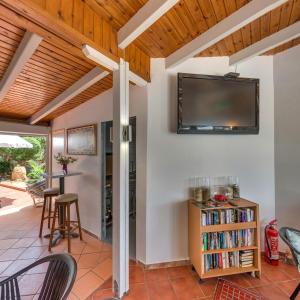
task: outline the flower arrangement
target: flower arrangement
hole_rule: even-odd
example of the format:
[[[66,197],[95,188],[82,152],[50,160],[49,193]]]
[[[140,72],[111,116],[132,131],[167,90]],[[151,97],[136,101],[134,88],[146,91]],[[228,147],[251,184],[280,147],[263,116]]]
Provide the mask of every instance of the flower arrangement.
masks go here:
[[[77,159],[70,156],[66,156],[61,154],[63,153],[59,153],[53,157],[55,158],[55,159],[57,163],[63,166],[63,170],[66,174],[67,172],[67,168],[68,164],[72,163],[76,161],[77,161]]]

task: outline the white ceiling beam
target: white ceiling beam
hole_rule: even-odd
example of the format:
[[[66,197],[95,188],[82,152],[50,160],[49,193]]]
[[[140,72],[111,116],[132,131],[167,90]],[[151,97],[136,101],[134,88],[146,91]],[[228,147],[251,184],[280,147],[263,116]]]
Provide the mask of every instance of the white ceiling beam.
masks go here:
[[[103,66],[112,71],[118,70],[119,68],[119,64],[113,60],[106,56],[102,54],[102,53],[88,45],[84,45],[82,49],[83,53],[90,59],[95,62]],[[147,85],[147,81],[131,71],[129,71],[129,79],[130,81],[138,86],[142,87]]]
[[[107,71],[102,71],[99,67],[95,67],[63,92],[50,102],[44,107],[30,118],[30,124],[34,124],[48,115],[56,109],[64,104],[97,82],[108,75],[110,73]]]
[[[165,63],[167,68],[173,67],[183,62],[187,59],[193,57],[241,28],[246,25],[270,11],[281,5],[288,0],[252,0],[247,4],[242,7],[206,31],[196,38],[173,53],[167,57]]]
[[[146,86],[148,82],[142,78],[131,71],[129,71],[129,78],[130,82],[131,82],[135,84],[140,87],[142,87]]]
[[[119,66],[117,62],[101,53],[101,52],[86,44],[84,44],[82,48],[82,50],[86,57],[95,62],[101,65],[111,71],[118,70]]]
[[[140,35],[145,31],[162,16],[176,4],[180,0],[150,0],[143,6],[142,6],[134,16],[118,31],[118,46],[122,49],[124,49],[131,43]]]
[[[36,50],[43,38],[36,34],[26,31],[13,57],[7,69],[0,82],[0,103],[7,94],[10,88],[14,83],[17,77],[21,72],[24,66],[28,61]]]
[[[249,46],[234,54],[229,57],[229,65],[234,65],[240,63],[249,59],[253,57],[264,53],[274,48],[300,36],[300,21],[295,23],[269,36]]]

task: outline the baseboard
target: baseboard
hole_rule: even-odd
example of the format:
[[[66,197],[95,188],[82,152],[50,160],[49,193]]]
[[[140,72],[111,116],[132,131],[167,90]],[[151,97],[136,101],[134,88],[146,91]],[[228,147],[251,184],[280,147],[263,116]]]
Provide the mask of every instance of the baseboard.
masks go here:
[[[160,263],[148,264],[144,264],[143,262],[137,261],[137,264],[141,266],[145,269],[147,270],[151,269],[166,268],[172,267],[185,266],[190,266],[191,264],[190,260],[186,259],[188,260],[173,261]]]
[[[100,240],[98,236],[92,233],[86,229],[82,227],[82,231],[86,232],[85,233],[98,240]]]
[[[137,261],[137,264],[141,266],[145,269],[153,269],[164,268],[180,266],[190,266],[191,264],[190,260],[188,259],[184,260],[175,261],[159,263],[150,264],[146,264],[140,261]],[[283,259],[285,253],[279,251],[280,259]],[[264,251],[261,251],[261,254],[263,260],[264,255]]]

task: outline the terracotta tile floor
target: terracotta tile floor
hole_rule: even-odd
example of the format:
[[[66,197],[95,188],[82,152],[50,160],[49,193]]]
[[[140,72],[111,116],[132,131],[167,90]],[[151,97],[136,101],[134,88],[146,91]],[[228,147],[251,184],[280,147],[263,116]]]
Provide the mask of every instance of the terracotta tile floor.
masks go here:
[[[208,279],[199,285],[197,275],[188,267],[179,267],[151,270],[145,270],[140,266],[130,262],[130,290],[128,295],[123,298],[127,300],[193,300],[198,299],[207,300],[212,299],[217,279]],[[48,239],[37,239],[41,208],[27,207],[17,212],[0,216],[0,279],[10,275],[39,258],[49,254],[47,250]],[[78,263],[78,272],[76,281],[69,300],[74,299],[103,300],[113,296],[111,278],[112,267],[111,252],[111,247],[85,234],[83,243],[76,239],[72,241],[72,254]],[[270,300],[289,299],[290,294],[300,281],[300,276],[295,266],[282,264],[278,267],[273,267],[262,262],[262,279],[253,278],[248,274],[243,275],[227,276],[226,279],[263,295]],[[34,270],[23,277],[20,284],[23,295],[22,299],[34,299],[38,293],[46,270],[42,265],[39,269]],[[66,252],[66,241],[53,248],[53,252]],[[6,189],[0,187],[0,197],[5,196]],[[22,192],[15,191],[14,197],[22,197]]]
[[[198,278],[197,273],[193,272],[190,266],[151,270],[144,270],[140,266],[131,264],[130,269],[130,290],[128,295],[123,298],[126,300],[197,300],[195,299],[208,300],[212,299],[217,281],[217,279],[209,279],[200,284],[198,282]],[[295,266],[286,265],[282,263],[279,267],[274,267],[262,262],[262,275],[261,279],[254,278],[247,274],[229,276],[223,277],[226,279],[251,290],[264,296],[270,300],[288,300],[292,292],[300,281],[300,276]],[[107,280],[93,295],[89,297],[89,300],[103,300],[113,296],[111,289],[111,280]],[[300,299],[300,294],[297,298]]]
[[[0,197],[12,199],[26,205],[14,210],[0,209],[1,214],[0,215],[0,281],[9,276],[33,262],[39,258],[50,254],[47,249],[48,239],[38,238],[40,219],[42,209],[33,207],[32,202],[26,193],[0,186]],[[82,241],[76,239],[72,240],[72,255],[76,260],[78,264],[78,271],[76,281],[69,299],[86,299],[104,283],[107,279],[111,277],[112,273],[111,246],[104,243],[84,233]],[[36,298],[44,278],[47,266],[41,266],[24,275],[20,281],[20,287],[22,298],[27,300]],[[58,245],[53,248],[52,253],[67,252],[67,245],[66,241],[61,241]],[[47,225],[45,221],[44,226],[44,234],[48,233]]]

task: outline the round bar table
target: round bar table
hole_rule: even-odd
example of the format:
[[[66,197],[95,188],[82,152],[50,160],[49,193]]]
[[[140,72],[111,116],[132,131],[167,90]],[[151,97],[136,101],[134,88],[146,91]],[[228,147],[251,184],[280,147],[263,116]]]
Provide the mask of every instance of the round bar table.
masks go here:
[[[72,172],[64,173],[62,170],[61,172],[57,172],[50,174],[43,173],[43,177],[47,179],[59,179],[59,190],[61,195],[65,193],[65,179],[66,177],[77,176],[83,174],[80,172]],[[60,226],[63,226],[64,222],[65,215],[64,210],[63,208],[60,208],[58,217],[58,221]],[[61,237],[62,239],[62,234],[61,232],[57,232],[56,234],[55,232],[53,239],[52,246],[55,246],[57,242]],[[71,236],[74,238],[78,237],[78,233],[71,233]],[[43,237],[49,238],[51,234],[48,234]]]

